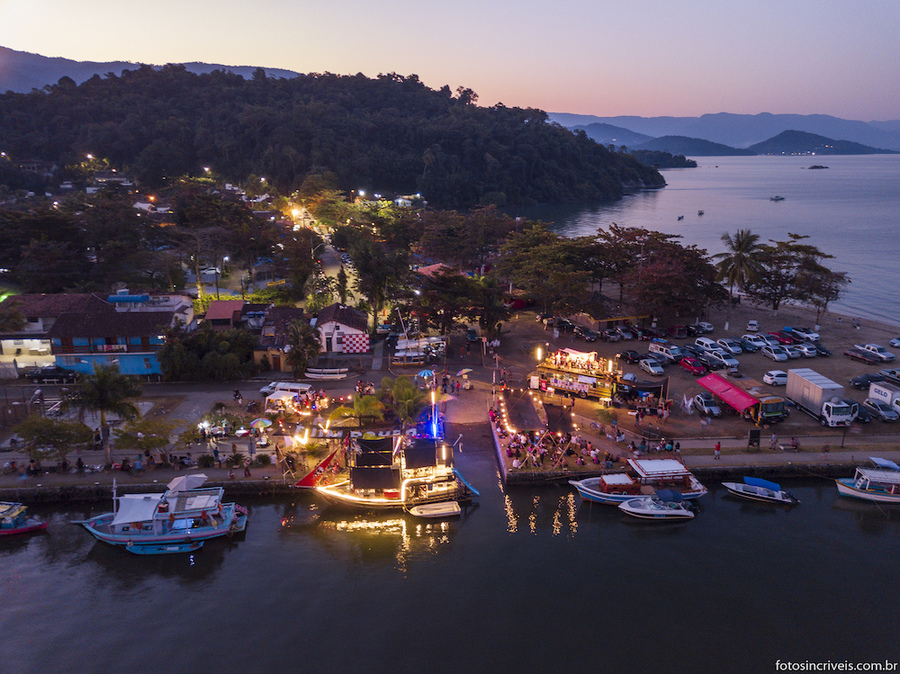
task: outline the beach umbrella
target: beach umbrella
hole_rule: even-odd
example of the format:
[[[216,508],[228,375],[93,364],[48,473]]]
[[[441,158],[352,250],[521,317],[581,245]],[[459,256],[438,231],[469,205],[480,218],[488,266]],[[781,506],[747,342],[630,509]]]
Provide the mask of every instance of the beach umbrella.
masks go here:
[[[260,429],[268,427],[272,425],[272,421],[268,419],[264,418],[257,418],[250,423],[250,426],[255,429]]]
[[[469,373],[474,371],[470,368],[463,368],[459,372],[458,371],[456,376],[462,376]]]
[[[442,393],[436,397],[436,403],[440,404],[459,399],[455,396],[447,393]]]
[[[188,475],[178,476],[168,483],[167,488],[172,491],[183,491],[197,488],[203,485],[207,479],[206,474],[190,474]]]
[[[430,370],[426,369],[421,371],[417,374],[418,377],[427,378],[433,378],[435,373]]]

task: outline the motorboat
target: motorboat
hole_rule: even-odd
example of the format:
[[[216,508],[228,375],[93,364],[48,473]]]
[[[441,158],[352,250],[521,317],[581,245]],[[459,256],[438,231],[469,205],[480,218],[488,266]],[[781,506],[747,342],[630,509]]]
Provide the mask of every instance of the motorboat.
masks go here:
[[[116,496],[114,487],[114,511],[73,523],[82,525],[93,536],[102,542],[128,549],[139,554],[164,554],[168,552],[185,552],[182,546],[245,531],[248,519],[248,510],[235,503],[223,503],[224,491],[223,487],[201,488],[207,478],[203,473],[176,477],[167,485],[168,489],[162,493],[141,493]],[[135,550],[135,546],[153,546],[145,550]]]
[[[4,536],[37,531],[46,529],[48,522],[28,515],[26,506],[21,503],[15,502],[4,502],[0,501],[0,536]]]
[[[779,195],[775,195],[775,196],[770,197],[770,201],[777,202],[785,200],[785,197]]]
[[[461,507],[457,501],[445,501],[436,503],[428,503],[417,505],[407,508],[407,512],[413,516],[423,518],[449,518],[461,515]]]
[[[659,521],[672,521],[689,520],[694,518],[694,511],[684,503],[683,498],[679,492],[672,490],[658,490],[655,496],[645,496],[631,499],[619,504],[618,508],[625,513],[635,518]]]
[[[840,478],[835,481],[839,494],[850,497],[880,503],[893,503],[900,504],[900,465],[892,461],[876,457],[868,457],[875,467],[857,467],[853,478]]]
[[[194,541],[189,543],[172,543],[150,544],[138,544],[126,545],[125,549],[133,554],[146,555],[173,554],[198,551],[203,545],[203,541]]]
[[[431,438],[410,438],[399,436],[379,438],[360,438],[353,440],[349,456],[349,479],[333,484],[317,484],[314,488],[317,494],[329,502],[364,510],[412,509],[416,506],[430,504],[467,502],[479,494],[453,466],[453,448],[442,440]]]
[[[785,505],[799,504],[799,500],[789,492],[782,490],[779,484],[759,478],[744,476],[744,483],[724,482],[723,486],[730,493],[736,496],[752,500]]]
[[[626,471],[622,473],[610,473],[577,481],[573,480],[568,481],[579,493],[583,500],[607,504],[616,505],[639,496],[652,496],[657,489],[670,489],[676,491],[686,500],[695,499],[707,494],[707,490],[679,459],[628,459]]]

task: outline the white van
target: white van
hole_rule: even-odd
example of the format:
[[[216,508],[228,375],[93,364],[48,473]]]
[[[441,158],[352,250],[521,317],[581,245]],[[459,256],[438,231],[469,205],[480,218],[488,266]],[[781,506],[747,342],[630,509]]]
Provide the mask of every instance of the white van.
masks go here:
[[[712,339],[707,337],[699,337],[695,340],[695,344],[699,347],[707,351],[721,350],[721,346]]]
[[[658,341],[654,340],[650,342],[648,349],[650,353],[661,355],[671,362],[676,362],[680,361],[684,354],[681,351],[678,346],[665,341]]]
[[[302,400],[307,398],[312,387],[308,384],[293,382],[277,382],[272,393],[290,393],[298,397]]]

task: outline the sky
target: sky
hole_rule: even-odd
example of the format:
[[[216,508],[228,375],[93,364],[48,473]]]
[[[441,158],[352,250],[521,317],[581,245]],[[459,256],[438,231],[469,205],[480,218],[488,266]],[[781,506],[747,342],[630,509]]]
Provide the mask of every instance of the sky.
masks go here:
[[[896,32],[900,26],[900,0],[760,0],[734,3],[724,0],[454,0],[450,2],[387,0],[377,3],[354,0],[141,0],[0,0],[0,45],[17,50],[84,61],[128,61],[157,64],[194,61],[373,76],[383,73],[416,74],[430,88],[467,86],[479,95],[479,105],[498,104],[589,115],[692,116],[716,112],[822,114],[866,121],[900,119],[900,51]]]

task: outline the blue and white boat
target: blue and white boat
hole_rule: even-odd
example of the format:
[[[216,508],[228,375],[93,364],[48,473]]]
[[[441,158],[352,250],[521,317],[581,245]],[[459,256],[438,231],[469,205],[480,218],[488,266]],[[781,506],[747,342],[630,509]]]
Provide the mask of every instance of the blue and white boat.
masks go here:
[[[782,490],[781,485],[760,478],[745,476],[743,483],[726,482],[722,484],[729,493],[739,497],[759,501],[787,505],[799,504],[799,500],[792,493]]]
[[[581,480],[570,480],[569,484],[576,488],[583,500],[612,505],[616,505],[640,496],[652,496],[657,489],[663,488],[678,491],[684,499],[696,499],[706,494],[707,490],[680,460],[671,458],[669,459],[628,459],[626,472],[606,474]]]
[[[211,488],[200,488],[207,478],[203,473],[177,477],[168,484],[168,490],[163,493],[128,494],[114,497],[115,511],[75,523],[83,525],[91,535],[102,542],[122,547],[138,554],[161,554],[189,551],[192,544],[244,531],[247,524],[247,510],[236,503],[223,503],[224,491],[223,487]]]
[[[886,504],[900,504],[900,465],[892,461],[876,457],[869,457],[875,467],[857,467],[853,478],[841,478],[836,480],[837,489],[841,495],[863,500]]]

